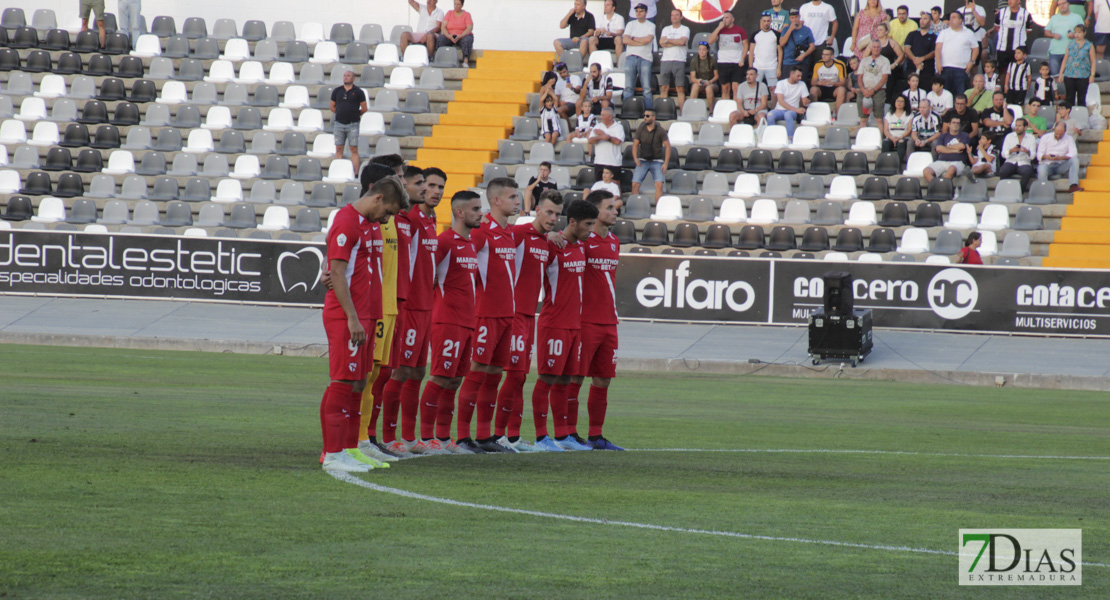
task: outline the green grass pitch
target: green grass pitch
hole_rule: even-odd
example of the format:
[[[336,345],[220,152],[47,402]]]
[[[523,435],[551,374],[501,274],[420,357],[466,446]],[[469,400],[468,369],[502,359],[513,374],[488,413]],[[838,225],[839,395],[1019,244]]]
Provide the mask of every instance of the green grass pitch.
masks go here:
[[[1110,402],[1100,393],[698,375],[623,374],[612,384],[606,434],[629,449],[776,449],[897,451],[902,453],[774,452],[608,452],[420,458],[356,477],[391,488],[458,501],[602,520],[585,522],[445,504],[368,489],[332,478],[319,469],[319,401],[326,383],[326,359],[0,345],[0,598],[816,598],[1109,598],[1110,567],[1086,566],[1082,587],[958,588],[957,559],[953,555],[791,541],[786,538],[955,552],[959,528],[1082,528],[1085,562],[1110,563],[1110,459],[1003,458],[998,455],[1110,457]],[[779,538],[759,539],[711,535],[690,530],[710,530]],[[614,520],[676,528],[656,531],[617,525]]]

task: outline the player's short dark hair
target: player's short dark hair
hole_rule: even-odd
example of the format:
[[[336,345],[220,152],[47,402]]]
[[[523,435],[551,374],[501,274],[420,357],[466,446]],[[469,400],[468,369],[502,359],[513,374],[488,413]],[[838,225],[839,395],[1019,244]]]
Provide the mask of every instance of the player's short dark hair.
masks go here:
[[[1021,122],[1024,126],[1028,126],[1028,122],[1024,117],[1020,117],[1014,121],[1014,123]]]
[[[997,60],[993,59],[989,59],[983,64],[991,66],[997,70],[998,66],[998,64]]]
[[[446,182],[447,178],[446,173],[442,170],[436,167],[429,167],[424,169],[423,174],[426,179],[432,176],[438,176]]]
[[[406,163],[405,159],[400,154],[387,154],[378,156],[371,158],[372,162],[376,162],[387,166],[395,170],[405,165]]]
[[[419,167],[411,165],[407,165],[403,172],[403,177],[406,179],[413,179],[418,175],[423,176],[424,170]]]
[[[549,201],[558,206],[562,206],[563,202],[563,197],[562,193],[554,189],[546,189],[540,194],[537,206],[545,201]]]
[[[906,10],[908,14],[909,10],[909,9],[907,5],[901,5],[897,7],[897,10]]]
[[[796,72],[805,74],[802,68],[798,66],[794,66],[791,70],[791,72]]]
[[[955,16],[961,19],[963,18],[961,14],[957,11],[951,11],[946,18],[950,20],[953,16]]]
[[[517,182],[513,178],[505,177],[498,177],[491,180],[487,185],[487,197],[490,198],[498,196],[506,189],[519,189]]]
[[[383,202],[387,204],[397,204],[400,210],[406,209],[408,202],[408,195],[400,178],[395,175],[390,175],[376,182],[369,188],[368,193],[363,195],[376,195],[381,194],[383,197]]]
[[[469,202],[475,199],[480,198],[480,194],[467,190],[460,190],[453,195],[451,199],[452,208],[456,203]]]
[[[569,204],[566,210],[566,215],[569,220],[573,220],[579,222],[590,219],[596,219],[599,214],[598,207],[588,202],[581,200],[575,200]]]
[[[385,178],[390,176],[395,175],[395,169],[384,164],[376,162],[369,162],[362,170],[360,177],[361,188],[359,197],[366,196],[372,185]]]
[[[584,201],[589,203],[594,206],[600,208],[601,204],[607,199],[611,198],[615,198],[615,195],[611,192],[607,190],[593,190],[585,197]]]
[[[542,161],[539,165],[539,167],[545,167],[549,169],[549,170],[552,169],[552,164],[548,161]]]

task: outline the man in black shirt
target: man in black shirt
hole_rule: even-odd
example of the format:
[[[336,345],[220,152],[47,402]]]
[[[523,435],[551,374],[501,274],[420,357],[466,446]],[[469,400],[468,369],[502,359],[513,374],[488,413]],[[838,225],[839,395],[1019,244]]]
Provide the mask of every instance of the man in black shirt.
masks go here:
[[[352,165],[357,173],[360,166],[358,151],[359,131],[361,115],[367,111],[367,101],[365,93],[359,87],[354,85],[354,71],[346,71],[343,76],[343,85],[334,89],[331,96],[330,108],[333,113],[333,132],[336,151],[335,159],[342,159],[345,145],[350,147]]]
[[[941,117],[941,123],[946,124],[950,122],[953,117],[960,119],[961,125],[961,131],[968,134],[973,146],[977,143],[977,139],[979,136],[979,128],[980,114],[972,108],[968,107],[968,98],[964,95],[959,95],[955,100],[955,106],[944,113]]]
[[[531,177],[525,191],[524,198],[521,207],[521,215],[527,215],[538,205],[541,194],[546,190],[557,190],[557,183],[550,178],[552,166],[550,162],[545,161],[540,163],[538,170],[538,176]]]
[[[574,0],[574,8],[566,14],[559,24],[560,29],[569,28],[569,36],[565,38],[558,38],[554,41],[555,57],[556,62],[560,61],[564,49],[579,49],[583,57],[589,56],[588,51],[589,46],[588,42],[593,35],[596,27],[594,15],[586,10],[586,0]]]
[[[920,18],[918,29],[909,33],[905,39],[903,47],[906,52],[907,60],[903,63],[908,75],[916,72],[919,76],[919,89],[929,90],[935,75],[935,54],[936,34],[930,31],[931,18],[928,12],[922,12]]]

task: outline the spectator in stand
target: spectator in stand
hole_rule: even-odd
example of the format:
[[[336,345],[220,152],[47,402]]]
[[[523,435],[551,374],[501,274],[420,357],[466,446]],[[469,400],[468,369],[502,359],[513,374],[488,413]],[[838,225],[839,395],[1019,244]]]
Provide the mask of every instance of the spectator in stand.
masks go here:
[[[1026,128],[1038,138],[1048,132],[1047,119],[1039,115],[1041,103],[1037,98],[1031,98],[1025,107],[1023,118],[1026,124]]]
[[[598,115],[602,109],[611,105],[613,90],[613,85],[610,77],[602,72],[600,64],[594,63],[589,66],[589,77],[581,89],[580,108],[582,103],[589,103],[589,114]]]
[[[646,19],[648,12],[648,6],[641,2],[634,7],[637,19],[627,24],[624,33],[626,86],[623,93],[623,97],[626,101],[633,96],[638,80],[643,92],[646,108],[653,108],[651,72],[652,73],[653,56],[652,49],[655,42],[655,25]]]
[[[898,155],[901,163],[906,163],[907,150],[912,141],[911,132],[911,123],[914,116],[907,108],[907,99],[903,96],[898,96],[894,98],[892,110],[886,114],[882,123],[884,137],[882,147],[883,152],[895,151]]]
[[[927,98],[927,92],[919,87],[919,76],[915,73],[911,73],[908,79],[908,88],[902,92],[901,96],[907,99],[907,110],[912,113],[916,113],[919,103],[923,100]]]
[[[1102,0],[1094,0],[1092,6],[1094,36],[1092,40],[1096,49],[1096,56],[1098,60],[1103,60],[1107,46],[1110,41],[1110,2]]]
[[[543,97],[543,106],[540,112],[540,134],[542,139],[554,146],[560,137],[561,131],[560,113],[555,108],[555,97],[549,94]]]
[[[997,61],[991,59],[983,61],[982,69],[983,67],[984,86],[988,91],[993,92],[997,90],[1001,91],[1002,87],[1002,83],[999,76]]]
[[[985,86],[985,78],[980,74],[976,74],[972,79],[972,87],[966,90],[964,95],[968,98],[968,102],[971,107],[978,111],[986,110],[990,107],[993,101],[993,95]]]
[[[952,118],[956,118],[960,119],[961,125],[961,131],[967,133],[972,144],[975,144],[980,133],[979,123],[982,115],[974,109],[969,107],[966,96],[961,96],[956,98],[954,107],[940,114],[940,123],[948,123]]]
[[[941,132],[939,117],[932,110],[928,99],[920,101],[918,113],[911,122],[911,136],[913,143],[911,148],[915,151],[930,151],[932,143],[938,138]]]
[[[949,28],[941,32],[936,41],[937,72],[944,82],[944,87],[955,95],[963,94],[967,87],[968,76],[977,62],[980,50],[978,41],[974,34],[963,26],[963,18],[959,12],[953,11],[949,17]]]
[[[666,172],[672,150],[665,130],[657,123],[655,111],[647,109],[643,120],[635,132],[632,147],[632,157],[636,166],[633,173],[631,190],[632,194],[640,194],[640,187],[649,171],[652,175],[655,189],[656,201],[662,196]]]
[[[984,56],[983,44],[987,31],[985,26],[986,18],[986,12],[984,8],[976,4],[974,0],[965,0],[964,6],[955,10],[961,15],[964,29],[969,30],[975,37],[980,50],[979,56]]]
[[[771,16],[771,22],[770,27],[777,33],[781,33],[787,26],[789,18],[789,11],[782,8],[783,0],[771,0],[771,9],[767,9],[763,11],[761,16]]]
[[[802,5],[799,9],[801,22],[810,29],[814,38],[814,45],[823,46],[831,40],[835,40],[839,26],[834,8],[820,0],[813,0]],[[831,34],[829,28],[831,23]]]
[[[525,190],[523,201],[521,205],[521,215],[528,215],[539,203],[540,197],[543,192],[547,190],[557,190],[557,183],[550,178],[552,167],[551,163],[547,161],[542,161],[538,168],[538,175],[531,177]]]
[[[658,77],[661,98],[667,98],[672,87],[674,88],[678,97],[677,105],[680,111],[685,101],[685,85],[686,51],[691,34],[689,28],[682,24],[682,12],[676,9],[670,12],[671,25],[662,29],[659,38],[659,45],[662,49],[660,72]]]
[[[714,95],[720,89],[718,65],[716,58],[710,52],[710,47],[707,41],[701,40],[698,45],[696,56],[691,60],[690,67],[691,71],[690,75],[691,85],[690,98],[698,98],[700,93],[704,91],[708,106],[711,111],[714,104]]]
[[[801,67],[804,73],[811,71],[808,66],[813,57],[817,46],[813,31],[801,22],[800,11],[796,9],[789,9],[789,24],[783,31],[781,35],[780,44],[783,48],[783,72],[788,72],[795,67]]]
[[[623,50],[623,34],[625,26],[625,19],[615,11],[615,0],[605,0],[603,15],[596,19],[596,24],[593,36],[588,41],[590,53],[597,50],[615,50],[614,64],[618,64]]]
[[[646,12],[645,18],[653,23],[657,15],[657,4],[658,0],[640,0],[634,4],[630,4],[629,22],[638,18],[636,10],[639,4],[644,4]]]
[[[848,58],[847,65],[847,90],[846,97],[848,102],[857,102],[861,99],[859,79],[860,75],[859,69],[860,61],[856,56],[852,55]]]
[[[1030,66],[1026,61],[1026,55],[1024,47],[1019,47],[1014,50],[1014,60],[1010,64],[1003,79],[1003,89],[1007,103],[1021,105],[1024,101],[1032,81],[1032,71]]]
[[[624,141],[624,130],[622,124],[616,121],[612,108],[606,108],[601,111],[599,119],[587,140],[593,150],[595,170],[595,177],[600,180],[602,167],[614,167],[618,179],[620,174],[620,166],[623,161],[621,145]]]
[[[547,96],[554,98],[554,108],[558,113],[559,117],[566,118],[575,113],[582,88],[581,78],[576,74],[570,74],[568,66],[561,62],[555,64],[555,71],[546,73],[542,81],[540,93],[542,105]]]
[[[1048,181],[1049,176],[1067,174],[1070,185],[1068,192],[1073,193],[1083,190],[1079,185],[1079,171],[1078,154],[1074,138],[1066,133],[1067,126],[1065,122],[1059,121],[1053,126],[1053,131],[1042,136],[1037,146],[1037,177],[1039,181]]]
[[[944,89],[944,84],[942,80],[938,78],[932,82],[932,91],[925,98],[929,100],[934,112],[940,114],[954,107],[954,97],[948,90]]]
[[[463,60],[462,68],[469,68],[469,60],[473,47],[474,39],[473,32],[473,21],[469,12],[462,9],[466,0],[454,0],[454,9],[445,14],[441,23],[440,32],[436,37],[435,43],[437,47],[450,46],[456,46],[460,48]]]
[[[839,113],[840,108],[846,100],[847,70],[843,62],[835,59],[833,49],[825,46],[822,50],[822,61],[815,66],[812,75],[810,93],[810,101],[835,102],[833,113],[834,119]]]
[[[421,4],[414,0],[408,0],[409,5],[418,13],[418,20],[416,28],[413,32],[406,31],[402,33],[400,41],[400,48],[402,55],[409,45],[413,43],[426,45],[430,57],[434,56],[436,33],[439,29],[444,16],[443,11],[437,7],[438,0],[426,0],[426,4]]]
[[[994,175],[996,162],[998,157],[998,148],[990,135],[983,135],[978,139],[977,143],[973,144],[975,151],[972,159],[969,178],[973,181],[979,177],[990,177]]]
[[[333,114],[333,129],[334,141],[336,149],[335,160],[343,159],[344,146],[349,146],[351,154],[351,162],[357,170],[361,165],[358,153],[359,130],[361,115],[368,111],[366,95],[360,87],[354,85],[354,72],[349,70],[343,74],[343,85],[336,87],[331,94],[330,109]]]
[[[919,24],[908,18],[909,6],[903,5],[898,7],[897,12],[897,18],[889,22],[890,32],[891,37],[901,45],[905,47],[907,37],[911,32],[918,31]]]
[[[886,88],[891,72],[890,62],[882,54],[882,46],[880,40],[873,40],[870,48],[871,52],[870,57],[861,58],[859,79],[861,100],[858,105],[858,110],[861,120],[866,121],[868,114],[873,114],[878,122],[882,122],[885,112]]]
[[[930,30],[933,34],[938,36],[943,31],[949,27],[943,16],[943,8],[939,6],[934,6],[930,11]]]
[[[1069,8],[1070,12],[1077,15],[1085,22],[1090,11],[1087,10],[1087,6],[1091,4],[1091,0],[1068,0]],[[1051,17],[1060,14],[1060,4],[1052,4],[1049,8],[1049,16]]]
[[[904,65],[906,57],[903,47],[889,35],[889,24],[880,22],[875,28],[875,34],[881,45],[881,54],[889,61],[891,68],[891,74],[887,84],[887,97],[891,98],[900,94],[905,88]]]
[[[760,18],[760,29],[753,34],[749,48],[749,64],[757,70],[757,79],[766,83],[769,87],[773,87],[781,76],[781,68],[783,57],[783,51],[779,43],[779,34],[771,29],[771,16],[763,14]]]
[[[1054,79],[1051,74],[1051,67],[1049,62],[1042,62],[1039,66],[1039,73],[1033,82],[1033,97],[1037,98],[1044,106],[1052,106],[1056,101],[1056,89]]]
[[[920,16],[920,25],[918,29],[908,33],[903,46],[907,59],[904,65],[909,73],[916,73],[919,78],[919,88],[928,91],[931,87],[932,81],[936,73],[935,62],[935,53],[936,35],[930,29],[930,17],[928,12],[922,12]]]
[[[1027,46],[1033,25],[1033,18],[1026,9],[1021,6],[1021,0],[1008,0],[1008,5],[997,12],[995,29],[997,38],[995,43],[996,57],[999,73],[1006,73],[1009,66],[1015,59],[1015,51]]]
[[[956,264],[963,264],[982,265],[983,263],[978,249],[981,245],[982,241],[982,234],[977,231],[972,231],[966,238],[963,248],[957,253]]]
[[[1065,88],[1064,104],[1070,106],[1085,106],[1088,87],[1094,83],[1094,72],[1097,61],[1094,45],[1086,39],[1086,27],[1078,24],[1074,29],[1074,38],[1068,44],[1067,53],[1064,58],[1058,80],[1064,84]]]
[[[591,132],[596,126],[598,119],[597,115],[592,114],[592,109],[593,103],[587,100],[581,103],[577,115],[577,121],[575,129],[567,137],[567,142],[572,142],[579,139],[584,143],[588,144],[588,140]]]
[[[1067,134],[1077,139],[1081,135],[1088,124],[1072,117],[1071,114],[1071,105],[1066,104],[1061,104],[1056,107],[1056,116],[1055,123],[1063,122],[1067,124]]]
[[[591,186],[590,191],[604,190],[612,193],[615,198],[620,198],[621,192],[619,183],[614,179],[615,175],[613,168],[609,167],[603,167],[602,172],[602,179],[597,181]]]
[[[559,29],[569,29],[569,36],[565,38],[558,38],[554,41],[555,61],[561,61],[564,49],[578,49],[583,56],[588,56],[589,46],[589,41],[595,33],[596,26],[593,14],[586,10],[586,0],[574,0],[574,7],[560,20]]]
[[[737,87],[744,79],[744,60],[748,53],[749,40],[745,29],[735,24],[734,17],[729,11],[722,16],[721,22],[711,34],[708,39],[711,44],[718,43],[718,66],[723,99],[730,99],[734,97]]]
[[[1051,17],[1045,28],[1044,37],[1053,39],[1049,44],[1049,61],[1052,77],[1057,77],[1060,73],[1061,65],[1068,50],[1069,43],[1074,37],[1074,28],[1084,22],[1083,17],[1075,12],[1067,0],[1058,0],[1054,6],[1058,8]]]
[[[756,127],[766,116],[769,103],[769,88],[762,82],[758,80],[757,71],[753,68],[749,68],[746,73],[746,81],[738,87],[737,98],[737,110],[730,113],[729,120],[729,128],[742,122]]]
[[[880,0],[866,0],[865,6],[857,13],[853,23],[852,33],[853,53],[863,61],[866,57],[870,56],[870,42],[878,38],[876,29],[878,25],[887,21],[889,17],[883,9]]]
[[[924,169],[923,174],[926,182],[930,182],[936,177],[951,179],[961,176],[967,171],[967,167],[970,161],[971,145],[969,136],[961,130],[961,125],[959,117],[954,117],[947,122],[947,131],[938,137],[935,146],[936,160]]]
[[[982,134],[993,139],[1001,140],[1011,132],[1012,124],[1016,116],[1013,110],[1006,105],[1004,92],[996,91],[992,97],[992,106],[981,112]]]
[[[1013,132],[1007,135],[1002,144],[1001,155],[1004,161],[999,171],[999,178],[1006,179],[1020,177],[1022,190],[1027,191],[1034,175],[1032,161],[1037,151],[1037,139],[1035,135],[1028,132],[1026,126],[1028,121],[1024,118],[1014,120],[1013,127]]]
[[[808,87],[802,80],[802,72],[800,67],[794,67],[790,72],[788,78],[777,83],[775,90],[776,108],[768,114],[767,121],[769,125],[774,125],[781,121],[784,122],[789,139],[793,138],[796,123],[804,117],[809,102]]]
[[[87,31],[89,28],[89,22],[92,13],[95,13],[95,22],[99,32],[99,37],[100,47],[103,48],[106,42],[106,31],[104,21],[104,0],[80,0],[79,11],[81,22],[81,31]]]
[[[141,23],[141,0],[118,0],[118,13],[117,18],[119,31],[128,35],[132,50],[136,49],[138,36],[142,34]]]

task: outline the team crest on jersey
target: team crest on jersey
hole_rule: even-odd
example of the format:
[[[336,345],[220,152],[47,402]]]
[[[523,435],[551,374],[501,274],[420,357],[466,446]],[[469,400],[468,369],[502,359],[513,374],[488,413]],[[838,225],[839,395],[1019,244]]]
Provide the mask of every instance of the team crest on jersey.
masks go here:
[[[475,349],[478,355],[483,355],[484,353],[484,349],[483,347],[479,347]]]
[[[347,242],[347,235],[340,233],[337,238],[337,243],[341,246],[345,246]]]
[[[349,362],[349,369],[351,372],[355,372],[357,368],[357,363],[353,362]]]
[[[548,359],[548,366],[550,367],[554,367],[555,363],[555,359]]]
[[[612,252],[617,250],[617,248],[616,244],[612,244],[612,243],[610,244]]]
[[[406,349],[405,354],[406,359],[408,359],[412,357],[413,351],[411,350],[407,350]]]
[[[511,359],[512,364],[518,364],[519,360],[519,358],[520,357],[515,356],[511,357]]]
[[[453,363],[450,361],[444,361],[444,369],[446,370],[450,370]]]

